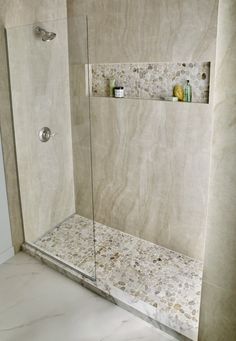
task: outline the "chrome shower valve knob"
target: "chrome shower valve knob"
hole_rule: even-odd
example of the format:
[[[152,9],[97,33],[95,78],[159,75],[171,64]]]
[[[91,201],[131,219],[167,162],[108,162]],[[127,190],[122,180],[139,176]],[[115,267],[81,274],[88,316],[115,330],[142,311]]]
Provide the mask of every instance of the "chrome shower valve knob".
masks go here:
[[[50,129],[51,128],[45,127],[43,127],[39,132],[39,134],[38,135],[41,142],[46,142],[50,140],[50,138],[55,136],[56,134],[57,133],[52,133]]]

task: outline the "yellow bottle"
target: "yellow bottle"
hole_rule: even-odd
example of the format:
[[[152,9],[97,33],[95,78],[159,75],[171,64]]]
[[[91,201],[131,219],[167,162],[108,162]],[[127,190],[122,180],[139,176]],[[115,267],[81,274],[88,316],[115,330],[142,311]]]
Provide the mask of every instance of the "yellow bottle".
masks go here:
[[[175,84],[173,91],[173,95],[178,98],[179,101],[183,101],[184,99],[184,91],[182,86],[178,84],[176,86]]]

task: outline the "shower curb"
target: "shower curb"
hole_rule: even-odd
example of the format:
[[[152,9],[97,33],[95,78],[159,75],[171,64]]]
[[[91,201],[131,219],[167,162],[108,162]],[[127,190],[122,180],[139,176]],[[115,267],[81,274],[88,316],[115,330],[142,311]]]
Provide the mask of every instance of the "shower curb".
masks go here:
[[[198,340],[194,337],[190,338],[181,334],[167,326],[148,316],[134,307],[115,297],[109,294],[97,286],[95,280],[90,279],[82,274],[72,269],[68,266],[63,264],[50,256],[47,255],[39,250],[35,247],[25,242],[21,248],[24,252],[40,261],[46,265],[86,288],[99,295],[111,302],[128,311],[138,317],[154,326],[156,328],[174,337],[180,341],[187,341]]]

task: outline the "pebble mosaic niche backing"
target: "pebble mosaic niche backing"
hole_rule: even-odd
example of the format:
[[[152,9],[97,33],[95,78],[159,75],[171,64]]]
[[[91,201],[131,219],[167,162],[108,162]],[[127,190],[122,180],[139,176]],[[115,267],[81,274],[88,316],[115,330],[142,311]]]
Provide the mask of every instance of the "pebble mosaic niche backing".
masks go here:
[[[110,64],[92,64],[90,67],[92,90],[92,96],[109,97],[109,79],[116,79],[116,86],[123,86],[125,91],[124,97],[129,98],[154,99],[161,99],[166,96],[173,96],[173,87],[177,84],[184,86],[187,80],[189,80],[192,87],[192,102],[199,103],[209,103],[210,63],[210,62],[171,63],[165,63],[159,62],[157,63],[126,63],[118,64],[114,63]]]

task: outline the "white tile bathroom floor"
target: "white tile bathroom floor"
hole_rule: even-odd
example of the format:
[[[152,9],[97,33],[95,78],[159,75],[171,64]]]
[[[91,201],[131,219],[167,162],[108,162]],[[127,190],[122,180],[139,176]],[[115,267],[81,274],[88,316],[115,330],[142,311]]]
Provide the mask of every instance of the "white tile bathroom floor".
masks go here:
[[[23,253],[19,253],[14,257],[0,266],[0,341],[7,341],[126,341],[130,340],[161,341],[174,341],[174,338],[156,329],[144,321],[93,293],[67,278],[37,261],[37,260]]]
[[[96,273],[97,277],[96,286],[104,292],[128,305],[177,332],[194,340],[197,336],[198,321],[200,302],[202,267],[202,263],[168,249],[101,224],[95,222]],[[75,267],[92,276],[94,275],[95,265],[94,261],[93,226],[92,221],[78,215],[74,215],[38,240],[35,244],[42,249],[64,260]]]

